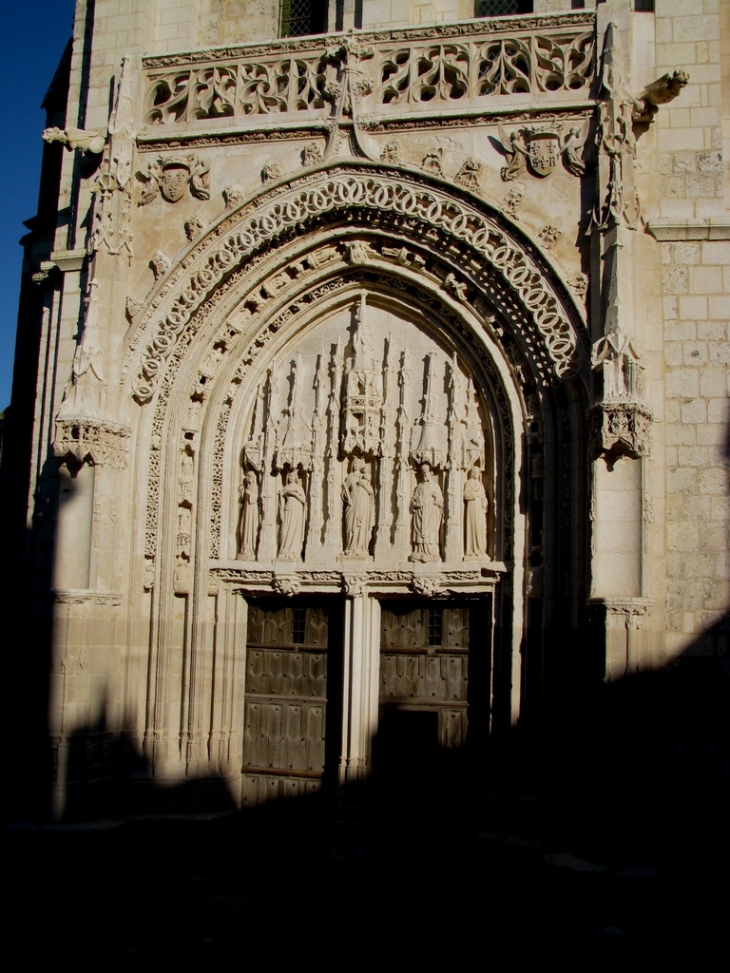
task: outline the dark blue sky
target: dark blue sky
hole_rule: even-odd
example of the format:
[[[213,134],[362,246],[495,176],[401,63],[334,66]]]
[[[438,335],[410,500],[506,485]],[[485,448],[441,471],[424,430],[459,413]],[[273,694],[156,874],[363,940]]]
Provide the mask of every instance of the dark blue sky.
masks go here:
[[[2,196],[2,219],[0,223],[0,411],[9,404],[10,398],[22,251],[17,241],[27,232],[22,222],[36,213],[42,146],[41,135],[44,125],[44,113],[39,109],[66,44],[72,33],[74,0],[35,0],[27,4],[14,0],[4,5],[0,35],[0,83],[3,96],[0,117],[2,121],[2,149],[0,153],[0,185]]]

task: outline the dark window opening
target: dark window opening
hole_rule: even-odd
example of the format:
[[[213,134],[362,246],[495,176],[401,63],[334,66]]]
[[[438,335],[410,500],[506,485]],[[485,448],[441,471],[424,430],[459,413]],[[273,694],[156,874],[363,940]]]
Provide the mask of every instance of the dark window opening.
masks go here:
[[[282,37],[288,37],[305,36],[324,32],[326,28],[326,20],[327,4],[322,0],[282,0],[281,33]]]
[[[532,0],[476,0],[475,7],[475,17],[479,18],[519,14],[527,14],[533,12],[533,4]]]
[[[428,645],[441,645],[442,641],[443,621],[443,612],[441,608],[428,608]]]
[[[306,609],[302,607],[295,607],[292,611],[292,644],[305,644],[305,639]]]

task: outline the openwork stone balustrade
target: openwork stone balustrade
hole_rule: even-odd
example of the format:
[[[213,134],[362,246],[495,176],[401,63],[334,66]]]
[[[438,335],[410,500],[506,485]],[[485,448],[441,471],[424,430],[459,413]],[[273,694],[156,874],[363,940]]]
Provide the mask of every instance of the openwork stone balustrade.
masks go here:
[[[346,65],[362,112],[379,113],[410,107],[454,108],[487,106],[488,100],[513,95],[553,94],[557,99],[588,98],[594,73],[595,49],[592,14],[472,22],[448,27],[302,39],[144,59],[146,75],[144,122],[154,126],[225,118],[250,119],[255,116],[306,113],[328,115],[341,90]]]

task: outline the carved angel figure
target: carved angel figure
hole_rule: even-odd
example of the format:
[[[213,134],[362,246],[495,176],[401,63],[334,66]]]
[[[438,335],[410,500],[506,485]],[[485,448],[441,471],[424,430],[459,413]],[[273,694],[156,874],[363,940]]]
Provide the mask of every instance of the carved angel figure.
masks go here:
[[[523,137],[519,131],[514,131],[508,137],[500,123],[498,128],[502,148],[507,159],[507,165],[501,169],[500,174],[503,181],[511,181],[518,178],[525,172],[528,150]]]
[[[283,560],[301,561],[304,533],[306,496],[300,483],[297,472],[292,470],[287,474],[286,483],[280,495],[280,519],[279,558]]]
[[[580,128],[574,127],[561,139],[561,146],[565,166],[571,174],[578,176],[583,176],[586,167],[584,162],[578,154],[585,143],[586,135],[585,130],[582,134]]]
[[[258,497],[258,485],[255,471],[249,470],[246,474],[240,492],[240,500],[242,506],[239,539],[239,555],[242,559],[254,560],[256,556],[256,545],[259,522]]]
[[[443,510],[443,495],[439,486],[432,478],[430,463],[422,463],[421,468],[421,481],[415,488],[411,503],[413,538],[413,552],[408,560],[426,562],[437,561],[440,557],[439,536]]]
[[[479,559],[486,556],[486,516],[488,504],[484,487],[481,480],[479,468],[475,466],[470,469],[463,491],[465,536],[464,541],[464,559]]]

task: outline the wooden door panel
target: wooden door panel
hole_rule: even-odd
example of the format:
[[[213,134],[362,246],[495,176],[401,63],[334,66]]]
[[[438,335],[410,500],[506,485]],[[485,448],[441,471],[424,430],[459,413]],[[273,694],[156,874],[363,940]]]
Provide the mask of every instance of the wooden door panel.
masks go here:
[[[325,766],[325,745],[327,710],[328,616],[320,607],[272,601],[249,605],[249,615],[244,725],[243,800],[245,805],[253,805],[277,798],[313,793],[319,789]]]

